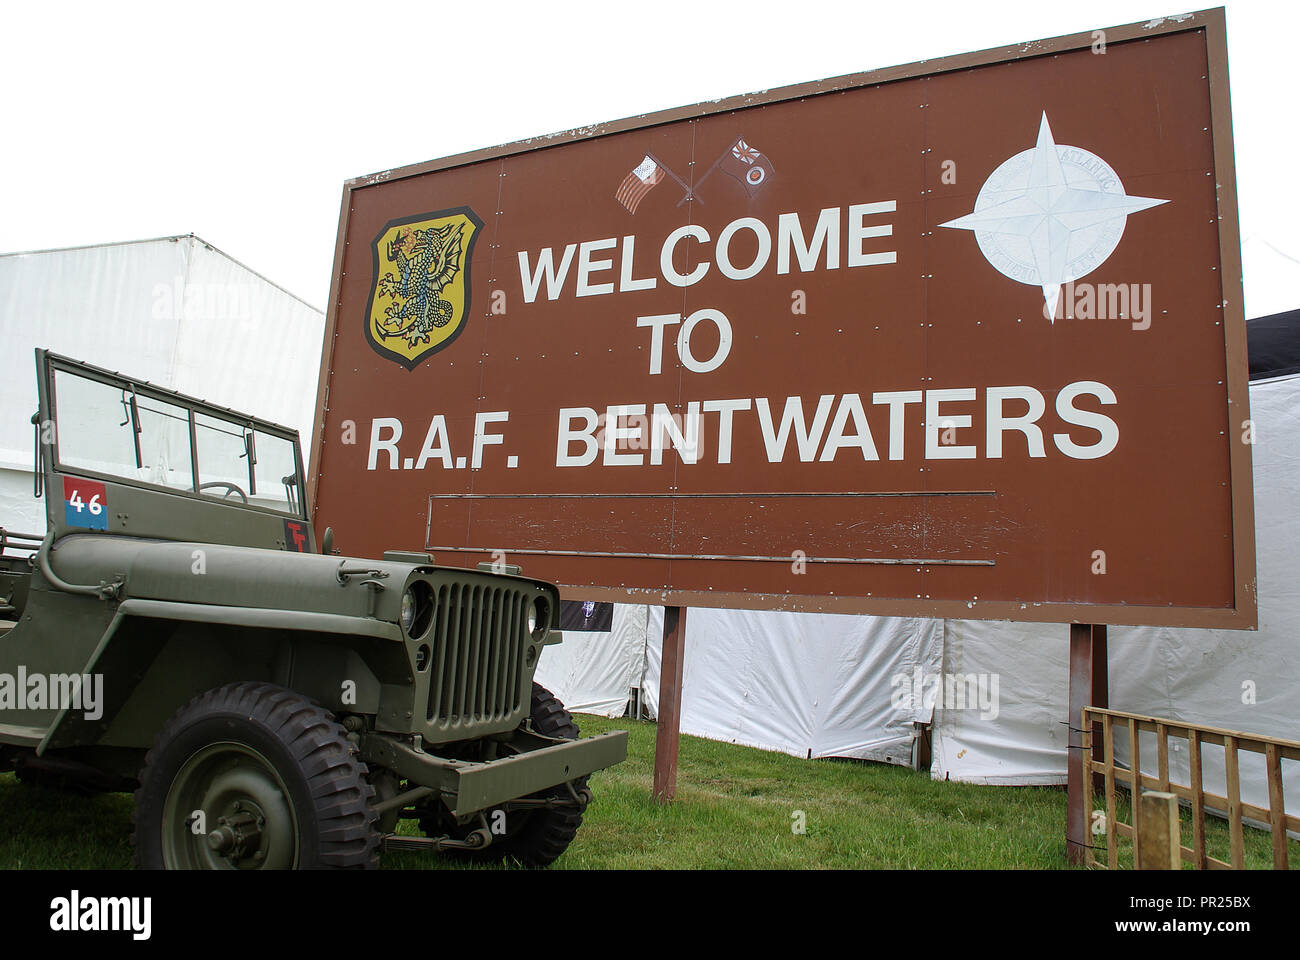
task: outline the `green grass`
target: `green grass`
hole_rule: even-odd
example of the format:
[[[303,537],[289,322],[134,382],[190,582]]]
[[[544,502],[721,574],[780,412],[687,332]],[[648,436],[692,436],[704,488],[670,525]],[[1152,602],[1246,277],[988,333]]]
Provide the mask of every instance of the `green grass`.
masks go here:
[[[849,761],[809,760],[686,736],[681,737],[677,800],[664,806],[651,801],[655,727],[652,723],[579,716],[584,735],[619,729],[629,729],[629,760],[592,776],[593,801],[576,840],[554,869],[718,869],[914,868],[945,869],[1064,868],[1065,792],[1057,787],[999,787],[940,782],[903,767]],[[10,774],[0,778],[0,868],[127,868],[130,863],[130,796],[122,794],[87,797],[18,783]],[[383,866],[390,869],[465,868],[463,863],[435,854],[386,853]],[[1268,834],[1247,829],[1247,866],[1268,867],[1271,862]],[[1211,820],[1206,826],[1213,843],[1226,851],[1227,824]],[[804,812],[805,833],[792,832],[795,810]],[[1300,862],[1300,845],[1293,844],[1293,862]],[[405,822],[400,832],[415,833],[414,823]]]
[[[629,760],[592,778],[595,800],[578,839],[558,865],[573,868],[728,868],[732,869],[1038,867],[1063,867],[1064,796],[1057,788],[991,788],[931,781],[929,777],[901,767],[848,761],[810,760],[687,736],[681,737],[677,800],[665,807],[651,801],[655,725],[582,717],[583,733],[629,729]],[[803,811],[806,833],[792,832],[794,811]]]
[[[0,775],[0,869],[125,869],[131,866],[130,830],[133,800],[130,794],[102,794],[92,796],[21,783],[12,774]]]

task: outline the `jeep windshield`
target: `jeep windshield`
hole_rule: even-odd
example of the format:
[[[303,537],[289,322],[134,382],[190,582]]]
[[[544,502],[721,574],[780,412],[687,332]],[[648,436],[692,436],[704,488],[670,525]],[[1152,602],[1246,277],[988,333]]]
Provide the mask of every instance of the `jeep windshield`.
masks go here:
[[[305,519],[302,500],[302,472],[296,435],[291,431],[139,384],[107,381],[91,370],[72,369],[54,364],[52,383],[56,456],[60,467],[71,471],[269,511]]]

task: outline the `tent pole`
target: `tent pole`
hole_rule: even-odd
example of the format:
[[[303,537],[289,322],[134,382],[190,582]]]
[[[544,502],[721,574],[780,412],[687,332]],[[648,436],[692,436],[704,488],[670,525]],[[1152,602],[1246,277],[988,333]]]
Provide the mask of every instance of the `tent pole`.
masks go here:
[[[664,608],[664,618],[653,786],[653,798],[662,804],[671,801],[675,795],[676,785],[686,618],[686,607],[668,606]]]
[[[1082,711],[1085,706],[1108,707],[1107,635],[1105,624],[1070,624],[1069,684],[1068,689],[1067,813],[1066,854],[1071,865],[1085,863],[1087,845],[1091,843],[1090,830],[1090,811],[1084,809],[1084,779]]]

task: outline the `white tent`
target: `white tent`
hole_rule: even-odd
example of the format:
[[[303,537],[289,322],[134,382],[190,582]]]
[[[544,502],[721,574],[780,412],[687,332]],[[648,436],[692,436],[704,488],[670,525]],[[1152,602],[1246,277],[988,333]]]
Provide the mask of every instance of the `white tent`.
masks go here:
[[[906,763],[912,756],[913,721],[932,722],[932,777],[980,783],[1061,784],[1066,779],[1068,626],[953,620],[943,621],[691,608],[687,613],[681,729],[687,733],[805,756],[847,756]],[[1109,632],[1110,703],[1113,708],[1294,739],[1300,738],[1300,506],[1300,373],[1251,383],[1251,413],[1255,423],[1254,472],[1260,624],[1257,632],[1112,627]],[[567,634],[564,644],[546,649],[538,677],[564,700],[600,706],[592,711],[618,717],[628,704],[628,678],[643,675],[642,697],[653,715],[662,631],[662,608],[650,608],[639,644],[625,627],[613,645],[596,635]],[[916,698],[917,670],[925,680],[938,676],[973,678],[996,692],[992,710],[971,694],[959,708],[934,697],[927,685]],[[1267,807],[1267,789],[1261,758],[1242,754],[1242,799]],[[1205,786],[1223,793],[1222,749],[1205,747]],[[1287,770],[1287,810],[1300,813],[1300,773]],[[1171,758],[1172,774],[1187,776],[1187,755],[1176,751]],[[1154,774],[1154,749],[1144,742],[1144,769]]]
[[[645,666],[648,606],[616,603],[610,632],[565,632],[563,644],[545,647],[534,679],[552,691],[564,690],[563,701],[572,711],[612,717],[624,716],[628,707],[630,689],[641,687]]]
[[[44,533],[44,504],[32,497],[33,429],[28,417],[37,407],[34,348],[41,347],[296,428],[306,442],[312,428],[324,324],[322,313],[191,234],[151,240],[0,256],[0,408],[5,414],[0,423],[0,526],[29,533]]]

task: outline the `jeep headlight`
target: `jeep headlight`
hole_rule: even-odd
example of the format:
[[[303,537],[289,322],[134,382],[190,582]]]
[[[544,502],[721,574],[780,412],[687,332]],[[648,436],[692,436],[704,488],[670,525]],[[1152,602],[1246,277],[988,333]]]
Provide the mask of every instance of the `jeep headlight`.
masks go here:
[[[424,637],[431,629],[435,604],[435,599],[432,587],[425,580],[415,579],[409,586],[402,596],[399,614],[399,622],[402,629],[411,640],[418,640]]]
[[[527,620],[528,631],[531,636],[538,638],[545,633],[549,623],[549,606],[544,597],[536,597],[530,605]]]
[[[418,603],[413,590],[408,588],[403,595],[401,601],[399,620],[403,631],[410,634],[414,621]]]

